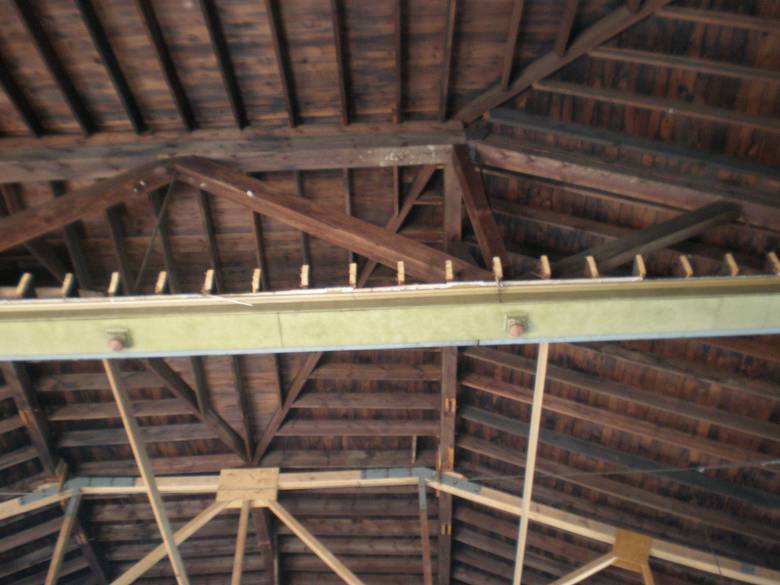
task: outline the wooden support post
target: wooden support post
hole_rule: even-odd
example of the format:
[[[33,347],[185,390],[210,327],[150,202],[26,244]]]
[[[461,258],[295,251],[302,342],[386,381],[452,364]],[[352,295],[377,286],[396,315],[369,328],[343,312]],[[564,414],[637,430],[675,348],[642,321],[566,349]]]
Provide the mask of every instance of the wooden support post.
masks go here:
[[[78,521],[77,516],[81,498],[81,494],[77,492],[69,500],[65,509],[63,520],[45,580],[45,585],[55,585],[58,581],[67,549],[71,536]]]
[[[159,528],[165,548],[170,559],[174,575],[179,585],[189,585],[189,580],[168,519],[165,510],[163,501],[154,476],[149,458],[142,440],[140,428],[132,413],[131,404],[125,392],[117,363],[110,360],[103,360],[103,365],[122,420],[140,473],[145,483],[152,510]]]
[[[272,517],[267,508],[252,508],[252,518],[260,549],[264,570],[271,578],[271,585],[279,585],[282,581],[280,573],[280,568],[278,554],[277,538],[272,526]]]
[[[605,554],[551,583],[551,585],[573,585],[582,581],[610,566],[617,560],[617,556],[611,552]]]
[[[421,537],[422,553],[423,581],[424,585],[433,585],[431,552],[430,547],[430,538],[428,512],[426,486],[424,481],[420,479],[419,486],[419,508]]]
[[[444,347],[441,352],[441,393],[439,446],[436,464],[438,474],[454,470],[455,452],[455,435],[457,404],[458,364],[458,349],[453,347]],[[439,493],[439,518],[440,530],[438,538],[438,585],[449,585],[451,572],[452,530],[452,496],[445,493]]]
[[[234,557],[232,570],[231,585],[241,585],[243,572],[249,518],[250,504],[250,500],[243,500],[241,505]]]
[[[268,507],[292,532],[302,540],[307,547],[311,550],[348,585],[364,585],[364,583],[337,558],[312,534],[293,516],[277,501],[271,501]]]
[[[549,344],[543,343],[539,345],[537,360],[537,365],[534,383],[534,394],[532,406],[530,428],[527,443],[527,450],[522,499],[521,514],[513,581],[513,585],[520,585],[521,583],[528,528],[538,441],[541,423],[541,417],[549,350]]]
[[[216,501],[179,529],[174,535],[173,540],[178,547],[216,516],[231,504],[227,501]],[[166,546],[164,542],[156,547],[119,577],[110,584],[112,585],[130,585],[166,556]]]

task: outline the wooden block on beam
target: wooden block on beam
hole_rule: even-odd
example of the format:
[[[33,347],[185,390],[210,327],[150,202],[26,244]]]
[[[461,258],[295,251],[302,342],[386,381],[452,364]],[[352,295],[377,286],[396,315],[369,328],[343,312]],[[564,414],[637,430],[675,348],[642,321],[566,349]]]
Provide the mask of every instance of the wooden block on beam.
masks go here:
[[[694,276],[694,271],[689,259],[686,255],[682,255],[678,257],[679,270],[675,272],[678,272],[683,278],[690,278]]]
[[[588,278],[599,278],[599,271],[594,256],[588,255],[585,259],[585,276]]]
[[[63,281],[61,289],[61,295],[63,298],[67,298],[75,296],[76,285],[76,281],[75,276],[71,273],[67,273]]]
[[[20,279],[15,291],[15,297],[19,299],[30,298],[35,297],[35,293],[33,285],[34,279],[33,275],[30,273],[24,273]]]
[[[613,552],[618,558],[614,563],[615,565],[628,570],[641,573],[643,565],[647,565],[653,538],[646,535],[623,529],[617,529],[615,542],[613,546]]]
[[[167,271],[161,271],[158,275],[155,286],[154,293],[157,295],[165,294],[168,289],[168,275]]]
[[[500,257],[494,256],[492,259],[492,268],[494,277],[497,283],[504,279],[503,278],[504,274],[503,273],[503,266]]]
[[[404,261],[397,261],[397,284],[402,287],[405,283],[405,265]]]
[[[256,293],[260,291],[262,287],[262,272],[261,268],[255,268],[253,272],[251,287],[252,293]]]
[[[309,288],[310,279],[309,281],[310,268],[309,264],[302,264],[300,272],[300,288]]]
[[[279,468],[255,468],[253,469],[225,469],[220,472],[218,487],[216,497],[217,502],[227,501],[231,502],[235,501],[248,500],[253,507],[267,507],[269,503],[277,500]]]
[[[119,296],[122,292],[122,287],[121,274],[118,272],[112,272],[109,285],[107,292],[109,297]]]
[[[542,279],[550,279],[552,276],[551,264],[547,255],[541,255],[539,261],[539,277]]]
[[[357,263],[351,262],[349,265],[349,286],[352,288],[357,288]]]
[[[201,292],[207,295],[213,294],[215,286],[215,271],[212,269],[210,269],[205,272],[204,281]]]
[[[633,274],[638,277],[642,279],[646,278],[647,272],[645,262],[643,257],[641,254],[637,254],[634,259],[633,270]]]
[[[775,252],[770,252],[767,254],[766,267],[767,272],[778,275],[780,275],[780,260]]]
[[[739,267],[736,261],[731,253],[725,253],[723,261],[721,268],[721,274],[727,276],[734,277],[738,276],[739,272]]]
[[[452,262],[451,260],[447,260],[446,262],[445,260],[445,281],[448,282],[452,281],[454,278],[453,267]]]

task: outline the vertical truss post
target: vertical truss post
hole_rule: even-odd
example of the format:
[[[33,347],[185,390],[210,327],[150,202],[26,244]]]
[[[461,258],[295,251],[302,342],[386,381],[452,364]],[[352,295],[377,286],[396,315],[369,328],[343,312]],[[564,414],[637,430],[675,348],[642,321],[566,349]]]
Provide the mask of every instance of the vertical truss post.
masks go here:
[[[151,463],[145,448],[139,426],[133,415],[130,401],[122,384],[121,375],[117,364],[109,360],[103,360],[103,364],[109,383],[129,440],[140,474],[144,481],[154,516],[158,525],[165,548],[169,557],[176,580],[179,585],[189,585],[189,580],[168,519],[165,510],[163,501],[153,473]]]
[[[531,414],[531,419],[527,447],[527,452],[522,500],[520,523],[513,581],[513,585],[521,585],[521,580],[525,553],[535,467],[538,440],[541,422],[541,417],[549,350],[549,344],[543,343],[539,345],[534,386],[534,391]]]
[[[439,451],[437,457],[437,474],[454,470],[455,448],[455,434],[457,398],[458,350],[453,347],[444,347],[441,353],[441,399]],[[451,568],[452,530],[452,495],[445,493],[439,493],[439,520],[440,530],[438,538],[438,579],[439,585],[449,585]]]
[[[426,486],[424,480],[420,478],[419,485],[419,507],[422,551],[423,579],[424,585],[433,585],[432,567],[430,543],[430,538],[428,512]]]

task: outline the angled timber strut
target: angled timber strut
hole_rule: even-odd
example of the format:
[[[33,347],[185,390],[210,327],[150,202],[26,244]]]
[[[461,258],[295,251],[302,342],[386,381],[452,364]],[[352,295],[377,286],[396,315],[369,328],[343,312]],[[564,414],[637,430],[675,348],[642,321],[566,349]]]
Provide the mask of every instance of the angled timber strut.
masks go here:
[[[639,10],[633,10],[624,4],[617,7],[611,12],[584,30],[569,43],[568,39],[569,31],[562,28],[554,49],[527,65],[513,81],[507,85],[501,83],[480,95],[462,108],[456,113],[455,118],[467,122],[472,122],[493,108],[498,106],[530,88],[537,82],[549,76],[575,60],[653,14],[670,3],[673,0],[647,0]],[[573,14],[577,3],[566,0],[567,14]]]
[[[424,281],[445,281],[445,262],[451,261],[456,279],[477,280],[491,278],[489,273],[462,260],[401,236],[337,210],[292,195],[272,191],[262,182],[222,164],[205,159],[193,157],[147,165],[76,192],[65,195],[47,204],[34,207],[0,220],[0,251],[16,246],[73,222],[88,214],[103,211],[126,200],[135,194],[148,193],[165,185],[174,179],[235,202],[311,235],[359,254],[394,269],[399,261],[403,261],[409,274]]]

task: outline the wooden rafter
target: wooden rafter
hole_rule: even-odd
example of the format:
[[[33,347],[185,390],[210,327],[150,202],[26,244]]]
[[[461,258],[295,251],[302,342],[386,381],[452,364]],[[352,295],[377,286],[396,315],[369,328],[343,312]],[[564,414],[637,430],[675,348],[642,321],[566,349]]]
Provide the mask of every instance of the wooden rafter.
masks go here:
[[[244,571],[244,563],[246,548],[249,522],[250,508],[250,504],[249,500],[243,500],[241,506],[232,568],[231,585],[241,585]]]
[[[108,36],[93,5],[91,0],[77,0],[76,3],[86,28],[105,66],[110,79],[130,121],[136,133],[143,133],[147,128],[141,110],[123,72],[112,47]]]
[[[243,98],[221,22],[217,7],[214,0],[199,0],[200,7],[209,36],[212,48],[214,52],[236,126],[240,129],[246,128],[249,124]]]
[[[287,49],[285,36],[279,10],[278,0],[265,0],[265,6],[266,16],[272,39],[274,53],[283,94],[286,105],[289,127],[297,126],[298,118],[293,77]]]
[[[96,131],[96,125],[84,102],[63,65],[56,51],[48,39],[33,4],[26,0],[13,0],[14,5],[28,33],[31,37],[48,71],[55,81],[68,104],[83,133],[89,135]]]
[[[500,87],[505,91],[508,89],[515,60],[515,56],[523,14],[525,0],[513,0],[512,12],[509,23],[506,42],[505,42],[500,82]]]
[[[121,373],[117,364],[109,360],[104,360],[103,364],[124,426],[141,476],[144,482],[146,491],[176,580],[179,585],[189,585],[189,580],[165,510],[164,505],[137,422],[133,413],[131,404],[126,394],[121,377]]]
[[[0,53],[0,85],[16,111],[30,131],[34,136],[39,137],[43,135],[45,131],[37,113],[29,101],[27,97],[12,73],[10,65]]]
[[[182,181],[197,186],[205,185],[204,189],[248,207],[316,237],[392,267],[399,261],[404,261],[408,273],[423,280],[444,280],[445,261],[451,260],[457,278],[489,277],[485,272],[468,263],[403,237],[398,236],[374,225],[299,197],[269,191],[264,183],[222,165],[203,159],[178,159],[176,165]]]
[[[265,508],[252,508],[252,518],[254,529],[256,533],[264,569],[265,573],[270,577],[271,585],[280,585],[282,581],[280,573],[279,554],[277,542],[277,536],[273,528],[271,513]]]
[[[33,257],[59,282],[63,282],[67,271],[65,266],[54,249],[42,238],[38,238],[25,242],[24,246]],[[18,194],[6,186],[0,185],[0,217],[6,217],[10,214],[16,214],[22,211],[21,201],[19,199]]]
[[[403,96],[404,78],[403,60],[404,54],[404,47],[403,43],[404,33],[404,0],[395,0],[393,19],[394,19],[393,42],[393,50],[395,81],[395,86],[394,105],[392,109],[392,118],[394,123],[401,123],[404,118],[404,100]]]
[[[527,65],[519,77],[512,82],[507,90],[499,85],[483,93],[464,107],[456,114],[455,118],[465,122],[472,122],[490,109],[500,105],[528,89],[536,82],[554,73],[594,48],[604,43],[633,25],[650,16],[657,10],[668,4],[672,0],[648,0],[639,11],[633,12],[625,6],[619,7],[580,33],[569,46],[565,55],[561,56],[554,50]]]
[[[560,18],[559,26],[554,45],[554,49],[559,57],[563,57],[567,50],[570,41],[577,10],[579,5],[579,0],[564,0],[563,12]]]
[[[612,565],[617,560],[617,556],[611,552],[599,557],[566,575],[554,581],[551,585],[574,585],[586,579]]]
[[[752,129],[775,134],[780,133],[780,121],[774,118],[758,116],[728,109],[709,106],[702,104],[670,99],[621,90],[598,88],[582,84],[546,80],[533,82],[533,88],[540,91],[584,98],[629,107],[634,107],[661,112],[672,115],[681,115],[686,117],[719,123],[737,125]]]
[[[438,118],[442,121],[446,120],[448,116],[448,109],[450,89],[451,72],[454,48],[455,33],[457,14],[457,8],[458,0],[447,0],[442,41],[442,54]]]
[[[780,33],[780,19],[748,15],[732,11],[723,11],[674,6],[664,8],[658,12],[658,16],[662,18],[693,22],[713,25],[743,29],[751,31],[769,33]]]
[[[349,66],[347,56],[348,54],[344,39],[344,24],[343,20],[341,0],[330,0],[331,19],[336,61],[338,87],[339,91],[341,109],[340,116],[342,124],[349,125],[351,117],[350,111]]]
[[[81,241],[80,232],[80,225],[77,223],[67,224],[63,229],[63,233],[64,239],[73,270],[76,276],[79,288],[83,290],[94,290],[94,281],[90,273],[87,254]],[[54,197],[61,197],[65,192],[63,184],[59,182],[51,182],[51,189]]]
[[[134,0],[141,21],[155,50],[155,54],[172,97],[182,122],[187,129],[191,131],[197,128],[198,124],[193,110],[166,42],[152,4],[150,0]]]
[[[142,362],[145,367],[156,376],[163,385],[175,396],[184,402],[192,413],[212,428],[223,442],[227,446],[239,456],[245,459],[246,455],[243,441],[227,422],[219,416],[210,404],[201,409],[194,390],[162,359],[149,359]]]
[[[465,206],[468,215],[486,266],[491,266],[494,257],[498,257],[504,266],[509,266],[508,255],[501,236],[501,232],[496,223],[491,211],[481,175],[472,162],[467,147],[457,144],[453,149],[453,161],[454,171],[459,183]]]
[[[735,203],[720,201],[678,216],[666,221],[649,227],[613,241],[590,248],[583,252],[565,258],[552,265],[553,274],[558,277],[580,275],[586,256],[592,256],[600,271],[607,271],[631,262],[639,254],[647,254],[657,250],[668,248],[697,235],[710,228],[736,220],[740,216],[741,207]]]
[[[201,129],[195,140],[189,131],[169,132],[143,135],[131,142],[125,137],[98,135],[85,144],[80,137],[66,136],[35,138],[0,138],[0,182],[8,183],[53,180],[79,180],[115,177],[116,173],[179,156],[182,151],[234,164],[246,172],[256,172],[380,167],[386,165],[388,160],[399,166],[442,165],[449,162],[452,144],[463,143],[465,138],[458,122],[418,122],[408,121],[401,130],[395,125],[351,124],[349,133],[332,128],[327,131],[284,128],[267,136],[249,136],[235,128],[216,130]]]
[[[110,207],[105,210],[105,216],[113,251],[117,264],[117,268],[122,280],[124,294],[134,294],[134,288],[135,278],[131,268],[129,259],[125,243],[125,231],[123,219],[123,206],[119,205],[118,206]]]

